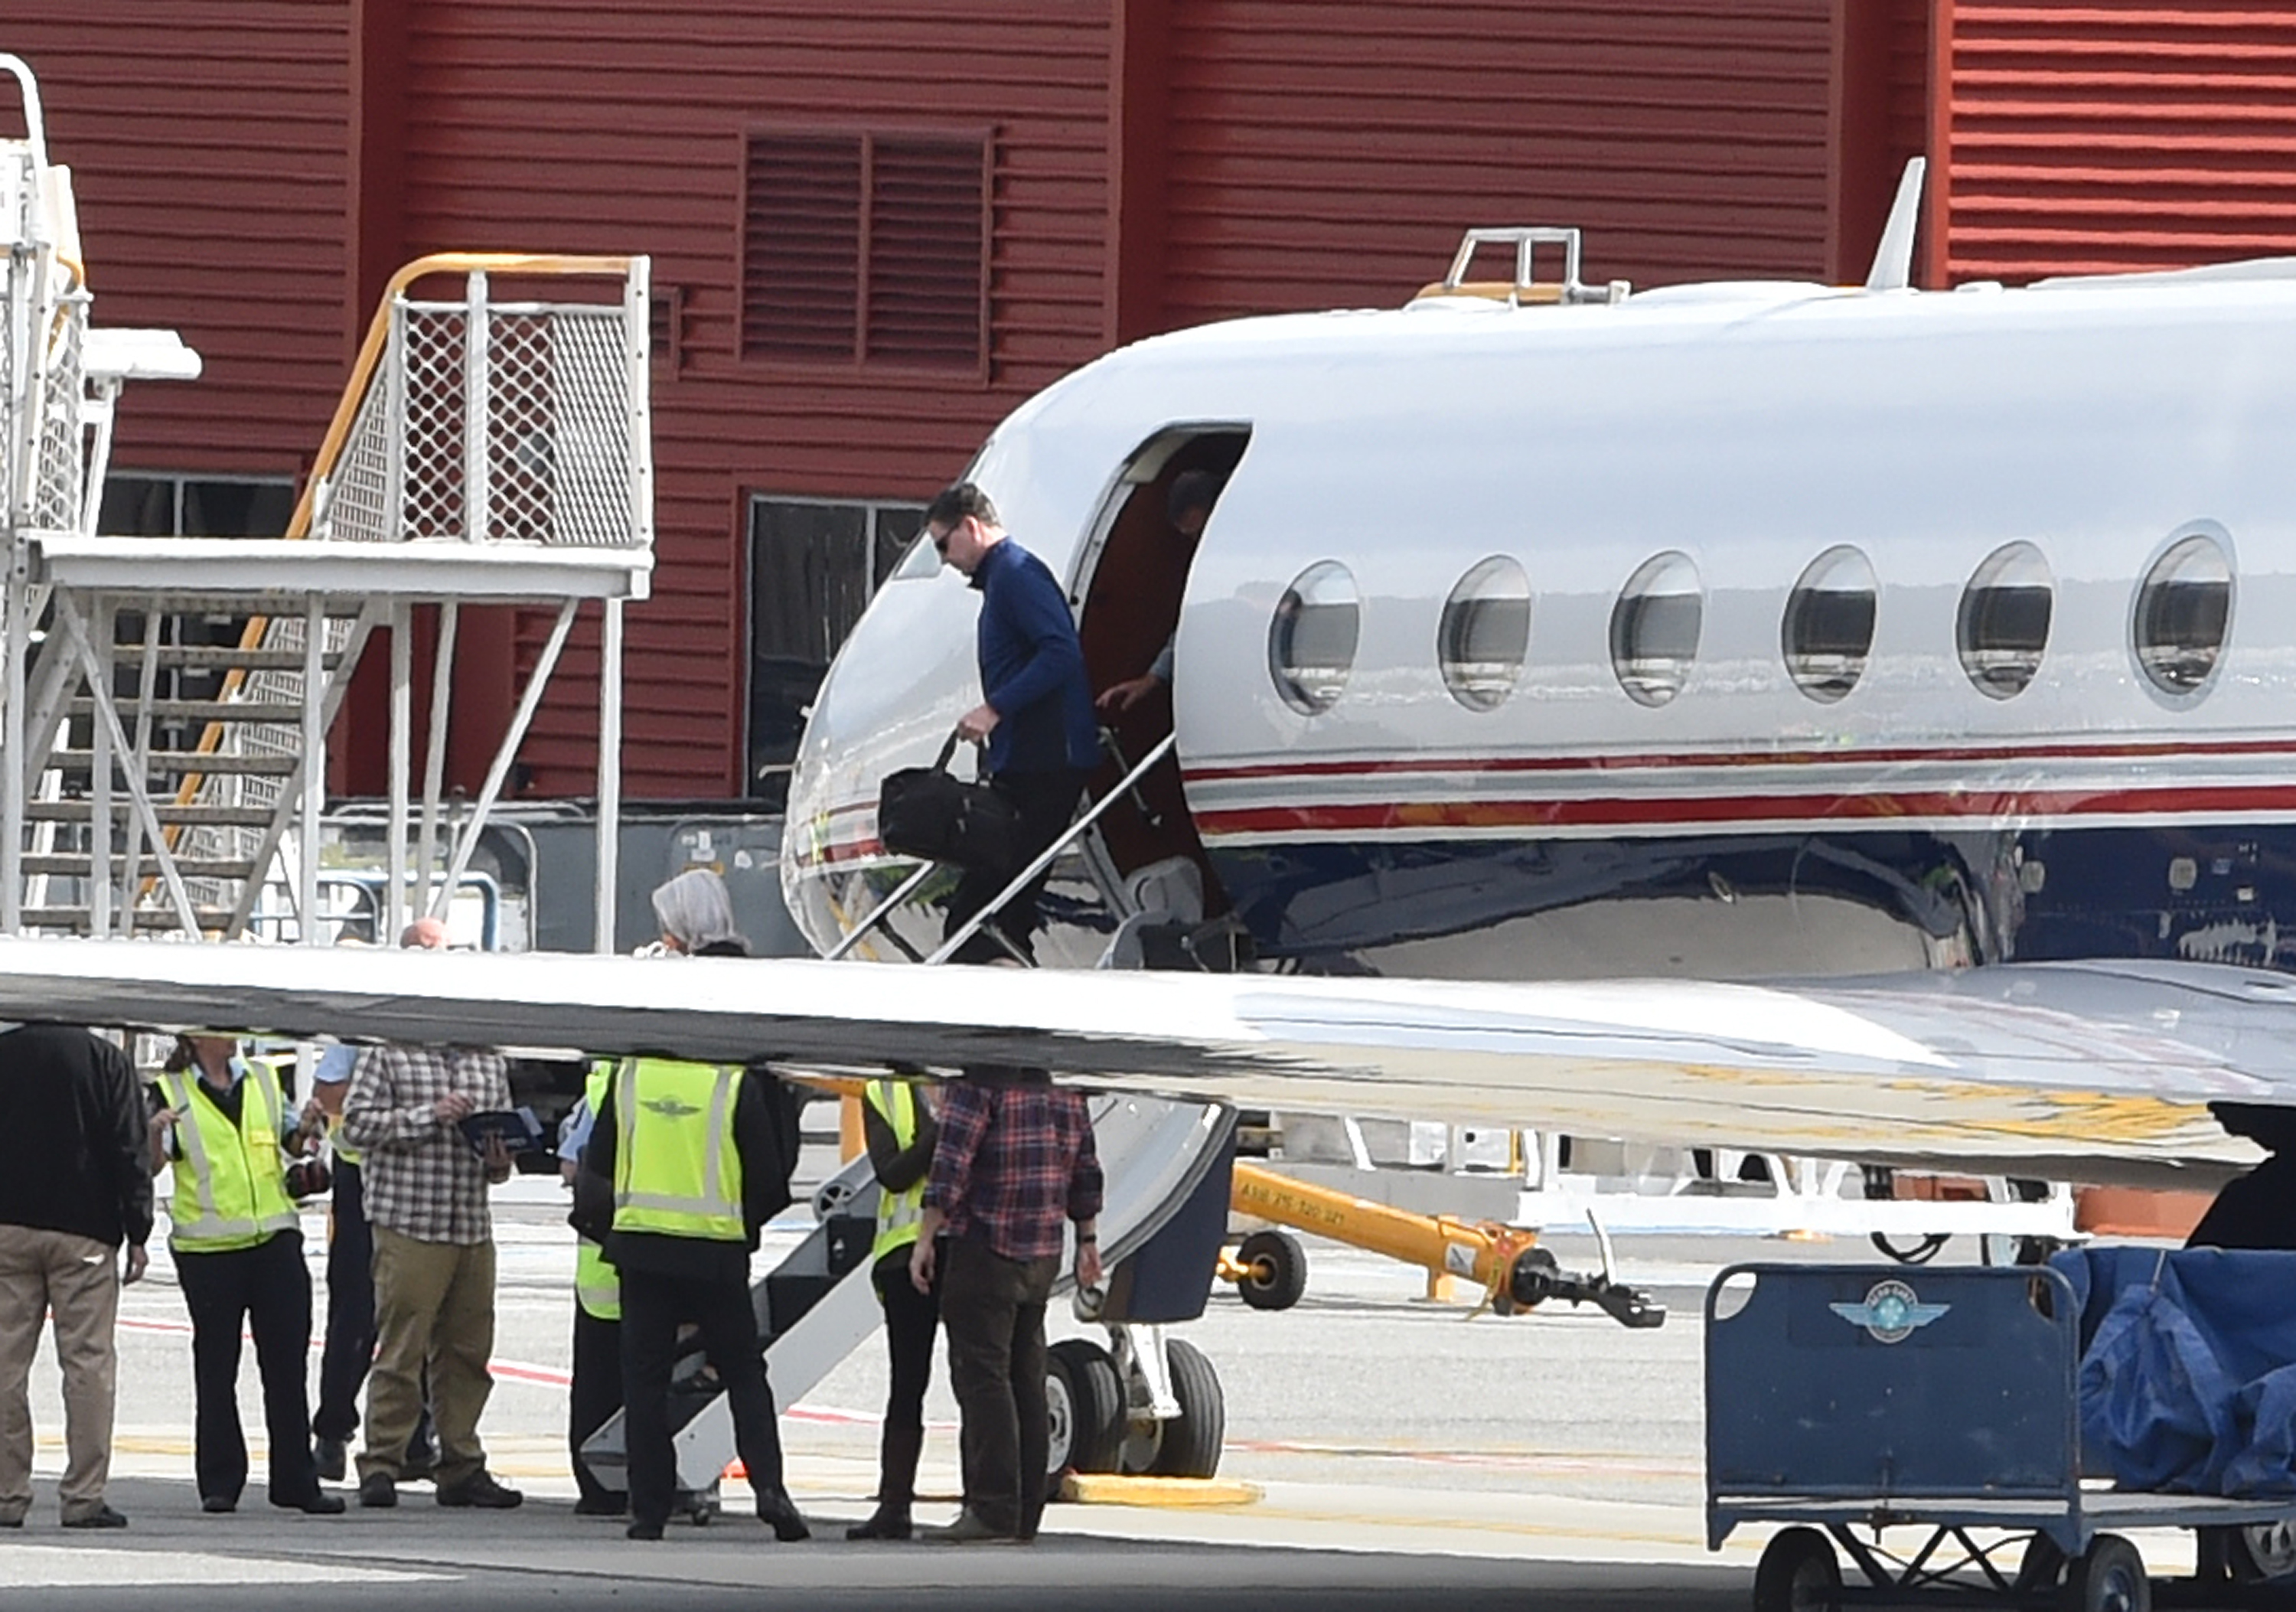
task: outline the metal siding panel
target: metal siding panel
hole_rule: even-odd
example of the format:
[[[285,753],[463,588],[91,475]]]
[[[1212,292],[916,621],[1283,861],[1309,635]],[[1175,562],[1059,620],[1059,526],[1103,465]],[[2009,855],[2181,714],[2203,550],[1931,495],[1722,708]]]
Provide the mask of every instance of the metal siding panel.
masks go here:
[[[1394,304],[1440,274],[1465,226],[1523,223],[1578,225],[1587,231],[1587,275],[1652,284],[1722,276],[1816,276],[1824,271],[1831,6],[1823,0],[1642,0],[1634,5],[1469,4],[1431,13],[1396,6],[1300,0],[1204,0],[1176,11],[1172,36],[1167,312],[1173,325],[1249,312],[1354,303]]]
[[[125,396],[113,462],[123,467],[291,474],[308,462],[329,418],[344,376],[345,216],[348,196],[348,7],[344,0],[242,0],[228,5],[192,0],[24,0],[10,6],[2,45],[31,62],[43,88],[53,158],[71,166],[99,323],[175,327],[205,358],[205,376],[193,385],[136,385]]]
[[[2296,11],[2244,4],[2008,4],[2002,0],[1955,0],[1952,25],[1948,277],[2020,282],[2047,275],[2183,267],[2296,250]]]
[[[991,426],[1026,397],[1103,350],[1109,34],[1105,14],[1053,0],[891,4],[826,10],[800,0],[706,7],[683,0],[636,9],[609,0],[422,0],[407,12],[407,251],[472,247],[652,253],[656,288],[682,291],[683,369],[654,377],[658,547],[652,599],[629,611],[625,774],[632,798],[703,797],[741,789],[746,645],[738,503],[742,489],[768,487],[828,497],[925,497],[961,469]],[[742,132],[754,125],[936,135],[986,113],[996,122],[988,292],[992,348],[988,382],[927,369],[744,361],[739,354]],[[595,629],[586,619],[523,749],[530,794],[588,794],[594,785]],[[530,661],[547,619],[520,621],[521,661]]]

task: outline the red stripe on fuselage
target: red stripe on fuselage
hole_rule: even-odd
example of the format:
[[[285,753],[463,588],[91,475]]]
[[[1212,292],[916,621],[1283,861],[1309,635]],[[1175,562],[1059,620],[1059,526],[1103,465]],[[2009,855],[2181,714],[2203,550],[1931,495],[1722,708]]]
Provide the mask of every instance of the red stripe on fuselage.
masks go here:
[[[1486,774],[1800,766],[1960,764],[2006,761],[2177,759],[2278,754],[2296,757],[2296,738],[2248,740],[2133,742],[1912,748],[1742,751],[1516,757],[1399,757],[1367,760],[1288,760],[1264,763],[1188,769],[1185,775],[1191,784],[1267,778],[1426,774]]]
[[[1617,797],[1508,802],[1431,802],[1267,807],[1198,812],[1195,819],[1203,835],[1468,829],[1676,828],[1694,825],[1761,826],[1830,819],[1881,827],[1898,820],[1988,818],[2038,819],[2296,813],[2296,786],[2256,785],[2054,792],[1993,790],[1628,799]]]

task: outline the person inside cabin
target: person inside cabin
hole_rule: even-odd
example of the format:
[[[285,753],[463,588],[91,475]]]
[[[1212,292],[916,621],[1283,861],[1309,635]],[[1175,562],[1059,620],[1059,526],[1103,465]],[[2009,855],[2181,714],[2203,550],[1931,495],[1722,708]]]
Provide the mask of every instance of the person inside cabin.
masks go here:
[[[1220,479],[1209,471],[1192,470],[1177,476],[1168,495],[1167,515],[1175,536],[1186,549],[1193,551],[1223,487]],[[1170,687],[1174,677],[1176,629],[1144,673],[1116,683],[1101,693],[1095,704],[1103,716],[1120,715],[1159,689]]]

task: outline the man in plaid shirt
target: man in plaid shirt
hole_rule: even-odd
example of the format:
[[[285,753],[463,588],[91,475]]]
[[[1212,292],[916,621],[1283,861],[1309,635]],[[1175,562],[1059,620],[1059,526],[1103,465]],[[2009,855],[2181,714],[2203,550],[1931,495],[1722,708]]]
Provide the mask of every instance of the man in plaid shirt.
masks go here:
[[[482,1158],[459,1127],[474,1112],[506,1110],[511,1105],[505,1062],[497,1051],[381,1044],[360,1053],[345,1100],[343,1135],[364,1156],[365,1205],[373,1228],[377,1337],[359,1468],[362,1507],[393,1507],[401,1464],[422,1410],[425,1363],[438,1442],[436,1498],[440,1506],[508,1509],[523,1498],[489,1476],[476,1427],[491,1388],[496,1263],[488,1198],[488,1184],[508,1179],[512,1160],[496,1136]]]
[[[1044,1497],[1047,1462],[1046,1310],[1070,1221],[1076,1224],[1075,1279],[1081,1287],[1098,1284],[1102,1271],[1095,1234],[1104,1187],[1086,1101],[1079,1093],[1054,1087],[1043,1072],[977,1066],[945,1090],[940,1128],[910,1275],[921,1292],[933,1286],[937,1238],[945,1229],[949,1239],[939,1305],[948,1337],[952,1384],[960,1403],[964,1509],[955,1524],[933,1535],[947,1542],[1029,1542],[1034,1538]]]

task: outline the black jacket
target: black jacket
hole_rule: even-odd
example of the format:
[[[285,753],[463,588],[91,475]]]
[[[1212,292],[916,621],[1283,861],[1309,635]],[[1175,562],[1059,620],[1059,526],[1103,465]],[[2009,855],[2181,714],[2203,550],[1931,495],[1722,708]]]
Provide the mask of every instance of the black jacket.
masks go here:
[[[791,1203],[790,1180],[795,1167],[794,1105],[782,1081],[762,1066],[752,1066],[738,1083],[734,1116],[734,1142],[742,1159],[746,1245],[652,1233],[607,1231],[603,1239],[608,1258],[618,1267],[675,1278],[747,1282],[749,1254],[758,1246],[759,1229]],[[582,1156],[577,1179],[575,1224],[588,1236],[606,1229],[596,1222],[597,1209],[603,1205],[611,1225],[611,1188],[619,1141],[613,1085],[610,1082]]]
[[[0,1223],[68,1232],[109,1245],[144,1244],[153,1229],[153,1202],[145,1112],[133,1065],[120,1049],[78,1027],[39,1024],[0,1033]]]

